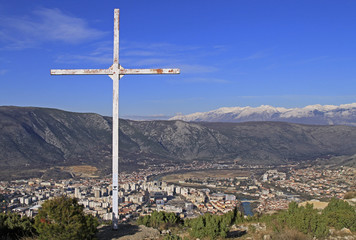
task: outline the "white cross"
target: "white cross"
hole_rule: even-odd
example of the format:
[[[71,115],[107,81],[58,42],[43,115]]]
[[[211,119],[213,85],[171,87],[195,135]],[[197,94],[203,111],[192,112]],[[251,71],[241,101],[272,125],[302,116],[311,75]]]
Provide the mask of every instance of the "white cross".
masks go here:
[[[108,75],[113,81],[113,121],[112,158],[112,171],[113,169],[112,178],[112,217],[113,229],[116,230],[118,229],[118,183],[119,151],[119,80],[125,75],[150,74],[179,74],[181,70],[177,69],[124,69],[119,63],[119,9],[114,9],[114,41],[113,62],[112,66],[107,69],[59,69],[51,70],[51,75]]]

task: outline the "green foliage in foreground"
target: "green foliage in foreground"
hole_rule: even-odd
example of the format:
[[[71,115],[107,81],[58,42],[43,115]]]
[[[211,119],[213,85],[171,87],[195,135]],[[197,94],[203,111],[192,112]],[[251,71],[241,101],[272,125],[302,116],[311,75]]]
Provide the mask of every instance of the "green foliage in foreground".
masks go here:
[[[282,211],[273,215],[263,215],[260,220],[265,222],[276,231],[279,232],[286,228],[295,229],[305,234],[317,237],[325,237],[328,233],[328,227],[333,227],[337,229],[347,228],[352,231],[356,231],[356,213],[355,208],[350,205],[346,201],[333,198],[328,205],[321,213],[317,210],[313,208],[312,204],[308,204],[304,207],[298,207],[298,204],[294,202],[290,203],[288,211]]]
[[[39,213],[35,218],[35,227],[39,235],[39,239],[73,240],[88,239],[93,239],[97,230],[98,223],[97,219],[90,215],[85,215],[83,211],[83,206],[78,204],[77,200],[68,197],[62,196],[47,201],[43,203],[42,208]]]
[[[36,232],[34,228],[33,227],[33,219],[26,217],[27,216],[21,217],[19,214],[13,213],[4,214],[6,213],[0,213],[0,239],[5,239],[10,240],[15,239],[19,239],[23,237],[29,237],[33,236]]]
[[[306,207],[298,207],[298,204],[294,202],[291,202],[287,211],[282,211],[276,214],[272,215],[266,215],[262,218],[264,222],[272,227],[275,231],[280,232],[287,228],[291,229],[295,229],[305,234],[317,237],[323,237],[327,235],[328,231],[327,224],[325,220],[318,212],[318,210],[314,209],[312,204],[307,204]]]
[[[162,211],[159,212],[155,211],[150,215],[147,215],[143,217],[139,217],[138,221],[137,219],[137,224],[142,225],[144,225],[148,227],[151,227],[163,229],[167,229],[168,227],[181,225],[183,221],[182,222],[181,218],[174,213],[169,213]]]
[[[191,237],[203,239],[208,238],[212,239],[225,238],[230,229],[231,225],[249,222],[265,222],[268,227],[274,230],[276,239],[280,236],[283,240],[291,236],[296,239],[303,239],[316,237],[321,238],[326,237],[329,232],[328,227],[334,227],[337,229],[348,228],[352,231],[356,231],[356,213],[355,208],[350,205],[345,201],[337,199],[332,199],[326,208],[321,212],[313,208],[313,204],[308,204],[304,207],[299,207],[296,202],[290,202],[288,210],[282,211],[272,215],[252,216],[245,218],[242,213],[235,209],[223,215],[216,215],[206,214],[193,219],[180,220],[175,214],[162,212],[153,212],[151,216],[140,217],[137,224],[143,224],[147,226],[159,228],[164,224],[170,223],[172,225],[188,228]],[[170,235],[164,239],[180,239],[178,236]]]
[[[225,215],[217,215],[205,214],[194,219],[186,220],[185,225],[191,227],[190,234],[191,236],[197,238],[204,238],[208,237],[211,239],[215,239],[219,237],[225,238],[230,229],[231,225],[237,222],[242,223],[244,218],[242,214],[235,208],[234,210],[224,214]]]
[[[322,212],[323,217],[325,218],[326,222],[329,226],[335,227],[337,229],[347,228],[351,230],[352,231],[356,231],[356,213],[355,208],[351,206],[348,202],[338,199],[335,199],[335,198],[330,201],[328,205]]]

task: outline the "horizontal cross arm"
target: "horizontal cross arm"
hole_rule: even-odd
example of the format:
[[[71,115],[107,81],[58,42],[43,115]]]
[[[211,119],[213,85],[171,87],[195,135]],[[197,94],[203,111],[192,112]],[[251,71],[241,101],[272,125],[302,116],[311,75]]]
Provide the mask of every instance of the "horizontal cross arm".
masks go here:
[[[180,69],[120,69],[120,74],[124,75],[128,74],[126,75],[146,74],[178,74],[180,73]]]
[[[51,75],[111,75],[115,74],[115,72],[111,67],[107,69],[52,69],[51,71]],[[126,69],[123,68],[119,69],[119,74],[122,75],[130,75],[149,74],[178,74],[180,73],[180,69]]]
[[[52,69],[51,71],[51,75],[109,75],[113,74],[113,71],[110,69]]]

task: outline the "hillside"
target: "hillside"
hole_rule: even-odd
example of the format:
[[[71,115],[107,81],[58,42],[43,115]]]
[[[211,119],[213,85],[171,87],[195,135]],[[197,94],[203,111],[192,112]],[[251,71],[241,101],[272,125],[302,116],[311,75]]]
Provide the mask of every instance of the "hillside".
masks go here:
[[[349,126],[326,126],[304,125],[276,122],[217,123],[189,123],[181,121],[131,121],[120,119],[120,169],[125,170],[136,169],[142,163],[157,164],[161,162],[203,160],[231,160],[240,159],[240,163],[269,164],[279,164],[302,160],[309,160],[330,155],[334,156],[351,155],[356,154],[356,128]],[[53,109],[26,107],[0,107],[0,179],[15,178],[21,178],[33,176],[41,177],[45,171],[54,166],[91,165],[98,168],[98,174],[109,174],[111,170],[111,118],[89,113],[74,113]]]

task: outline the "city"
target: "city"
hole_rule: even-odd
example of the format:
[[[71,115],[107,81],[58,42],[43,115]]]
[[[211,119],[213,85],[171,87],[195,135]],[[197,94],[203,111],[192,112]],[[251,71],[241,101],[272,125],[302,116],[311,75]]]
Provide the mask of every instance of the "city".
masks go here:
[[[299,165],[288,165],[275,169],[271,167],[239,166],[235,163],[230,165],[205,163],[201,164],[196,163],[165,166],[161,167],[153,166],[138,172],[120,174],[119,183],[119,208],[120,222],[127,222],[156,211],[172,212],[183,218],[193,218],[205,213],[209,213],[221,215],[232,210],[236,207],[247,215],[262,213],[272,213],[279,210],[287,209],[290,202],[295,201],[299,203],[309,200],[321,202],[334,197],[342,199],[346,193],[356,191],[356,169],[348,167],[341,167],[337,169],[328,169],[316,166],[307,166],[303,168]],[[64,195],[78,199],[79,203],[83,205],[86,213],[97,217],[105,222],[112,220],[111,205],[111,178],[93,178],[75,179],[59,180],[61,181],[36,179],[8,181],[0,182],[1,206],[1,212],[15,212],[31,217],[35,216],[45,200],[58,196]],[[173,182],[161,180],[172,174],[184,171],[189,167],[197,177],[182,179],[177,179]],[[202,177],[197,173],[207,173],[212,170],[216,171],[243,172],[243,176],[233,177],[214,177],[210,176]],[[245,174],[250,171],[250,175]]]

